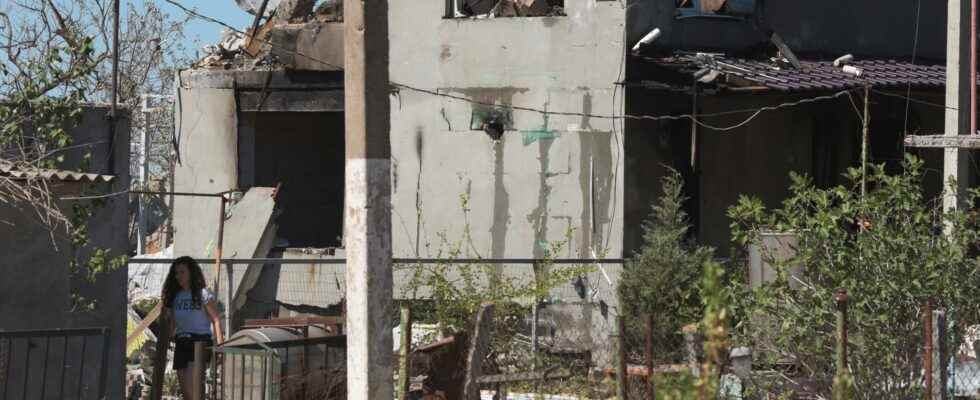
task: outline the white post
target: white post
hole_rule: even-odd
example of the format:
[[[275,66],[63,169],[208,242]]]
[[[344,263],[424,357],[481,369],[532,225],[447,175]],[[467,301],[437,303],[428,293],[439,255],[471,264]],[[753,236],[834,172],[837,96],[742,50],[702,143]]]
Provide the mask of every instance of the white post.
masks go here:
[[[388,60],[388,0],[344,0],[345,19],[345,111],[346,131],[345,240],[347,259],[346,271],[347,341],[347,374],[348,398],[352,400],[393,399],[392,332],[392,272],[390,142],[390,112]]]
[[[969,80],[970,52],[969,22],[970,0],[948,0],[947,66],[945,136],[955,136],[969,133],[970,117],[970,84]],[[953,147],[943,148],[944,154],[944,202],[944,211],[957,210],[960,197],[967,188],[969,175],[968,158],[965,150]],[[955,180],[957,184],[951,188],[947,186],[950,180]]]

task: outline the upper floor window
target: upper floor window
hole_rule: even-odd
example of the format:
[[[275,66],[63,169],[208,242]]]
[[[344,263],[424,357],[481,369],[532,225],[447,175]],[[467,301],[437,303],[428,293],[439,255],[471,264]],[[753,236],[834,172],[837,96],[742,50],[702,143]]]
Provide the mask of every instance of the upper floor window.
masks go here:
[[[740,18],[753,15],[756,10],[756,0],[676,0],[678,18],[705,17]]]
[[[447,18],[485,18],[508,17],[527,17],[564,16],[564,0],[447,0]]]

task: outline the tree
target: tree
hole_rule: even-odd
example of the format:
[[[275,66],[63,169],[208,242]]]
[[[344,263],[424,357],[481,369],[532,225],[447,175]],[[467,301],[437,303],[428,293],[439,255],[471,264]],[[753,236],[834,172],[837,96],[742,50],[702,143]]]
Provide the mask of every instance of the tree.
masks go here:
[[[952,314],[955,323],[949,349],[956,349],[961,343],[965,327],[977,322],[980,306],[980,276],[975,252],[980,233],[974,211],[943,211],[940,200],[926,198],[922,185],[922,162],[909,156],[904,163],[904,173],[892,176],[885,173],[883,164],[870,169],[866,178],[870,191],[863,197],[858,189],[862,175],[856,168],[848,171],[849,185],[819,190],[807,177],[792,175],[791,194],[778,210],[766,210],[759,200],[745,197],[729,210],[735,239],[742,247],[755,241],[762,230],[793,232],[799,237],[793,258],[774,263],[780,278],[741,297],[745,314],[766,317],[743,320],[740,342],[753,346],[759,361],[774,363],[777,359],[797,366],[800,375],[793,378],[829,399],[834,376],[834,293],[839,287],[847,290],[850,299],[849,366],[857,399],[914,398],[922,392],[923,303],[930,297]],[[788,272],[790,265],[802,265],[802,273],[794,279]],[[787,378],[775,382],[780,386],[800,388]],[[979,197],[976,190],[969,192],[969,205]]]
[[[79,122],[83,104],[111,102],[112,0],[57,1],[53,0],[22,0],[8,3],[0,12],[0,51],[4,60],[0,63],[0,89],[4,101],[0,105],[0,161],[5,167],[26,170],[61,167],[63,151],[74,146],[67,130]],[[172,90],[173,76],[176,66],[188,63],[182,45],[184,20],[176,20],[164,13],[151,1],[139,4],[129,3],[120,34],[119,77],[119,100],[121,108],[138,109],[141,94],[169,94]],[[70,232],[76,227],[72,216],[59,206],[44,179],[16,180],[0,177],[0,202],[22,205],[31,210],[43,224],[53,231]],[[160,163],[169,162],[170,139],[166,138],[151,147]],[[136,132],[152,124],[137,113],[138,117],[131,126]]]
[[[643,315],[654,314],[655,354],[666,362],[677,362],[683,355],[679,350],[684,348],[684,339],[680,329],[685,325],[695,323],[701,318],[703,308],[698,284],[702,274],[702,268],[712,259],[713,249],[695,244],[688,236],[690,225],[682,206],[687,199],[683,194],[683,179],[677,171],[671,170],[662,180],[663,194],[652,207],[652,212],[643,225],[643,246],[627,264],[620,281],[618,291],[623,315],[627,320],[628,332],[642,332],[644,328]],[[640,334],[632,334],[630,338],[640,338]]]

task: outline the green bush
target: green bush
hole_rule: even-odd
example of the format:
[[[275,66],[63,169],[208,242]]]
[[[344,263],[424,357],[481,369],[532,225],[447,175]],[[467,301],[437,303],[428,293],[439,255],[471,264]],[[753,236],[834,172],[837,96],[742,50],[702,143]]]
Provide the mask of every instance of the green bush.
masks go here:
[[[965,326],[977,322],[980,308],[980,272],[974,256],[980,233],[974,211],[943,211],[940,199],[927,199],[922,186],[922,161],[909,157],[901,175],[887,175],[882,165],[870,168],[866,177],[869,192],[860,195],[861,171],[848,171],[849,185],[819,189],[806,177],[792,175],[791,194],[778,210],[766,210],[758,199],[744,197],[728,211],[733,222],[733,236],[740,247],[756,241],[760,231],[794,232],[799,240],[792,259],[775,263],[780,278],[741,297],[746,315],[765,315],[764,325],[744,321],[738,340],[754,348],[758,362],[790,361],[799,372],[780,381],[790,387],[803,382],[818,395],[830,399],[834,376],[835,316],[834,293],[839,287],[847,290],[850,298],[849,365],[855,399],[890,399],[919,397],[922,391],[923,303],[930,297],[949,311],[955,324],[949,349],[958,349]],[[791,289],[786,271],[791,264],[803,266],[797,287]],[[978,193],[972,190],[967,196],[967,204],[974,204]]]

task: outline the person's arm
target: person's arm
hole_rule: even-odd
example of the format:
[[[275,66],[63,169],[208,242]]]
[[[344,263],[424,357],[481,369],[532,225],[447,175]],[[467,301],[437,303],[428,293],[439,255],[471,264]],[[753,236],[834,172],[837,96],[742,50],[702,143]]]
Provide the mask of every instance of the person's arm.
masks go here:
[[[221,344],[224,340],[221,328],[221,324],[215,300],[212,299],[205,304],[205,308],[211,320],[211,322],[215,336],[215,344]]]

